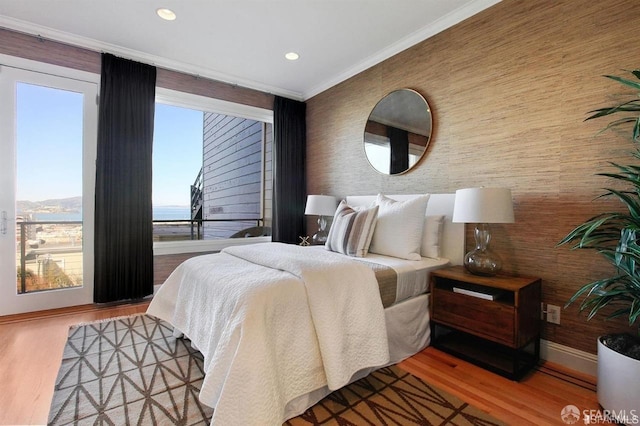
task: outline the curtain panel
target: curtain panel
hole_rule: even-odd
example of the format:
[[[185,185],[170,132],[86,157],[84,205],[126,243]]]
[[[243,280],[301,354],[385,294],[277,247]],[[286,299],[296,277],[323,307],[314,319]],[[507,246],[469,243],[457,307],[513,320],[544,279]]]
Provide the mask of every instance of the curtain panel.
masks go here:
[[[98,142],[96,168],[95,215],[95,261],[94,302],[99,303],[141,298],[153,293],[153,235],[152,212],[152,156],[155,98],[156,68],[103,53],[99,105]]]
[[[274,102],[274,141],[273,152],[274,170],[273,219],[272,240],[277,242],[292,243],[298,243],[300,236],[304,235],[304,215],[306,191],[305,172],[306,128],[306,103],[275,96]]]

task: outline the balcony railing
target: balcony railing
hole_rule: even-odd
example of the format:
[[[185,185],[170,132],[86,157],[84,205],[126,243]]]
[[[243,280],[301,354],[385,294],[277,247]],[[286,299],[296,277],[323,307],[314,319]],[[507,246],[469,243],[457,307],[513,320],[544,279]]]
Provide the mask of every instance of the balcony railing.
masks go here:
[[[82,221],[24,221],[16,223],[17,229],[17,292],[21,294],[47,290],[82,286]],[[262,226],[263,219],[186,219],[184,220],[153,220],[154,241],[196,240],[266,235],[270,235],[270,229]],[[235,232],[224,227],[205,227],[205,223],[229,223],[244,224],[243,230]]]
[[[205,224],[210,223],[245,223],[243,228],[254,227],[260,227],[264,220],[262,219],[183,219],[174,219],[170,220],[154,220],[154,241],[218,239],[223,238],[234,238],[235,231],[231,232],[224,227],[209,227],[209,233],[205,228]]]
[[[82,286],[82,221],[25,221],[16,223],[18,233],[17,238],[17,259],[19,267],[17,273],[17,290],[19,294],[70,287]]]

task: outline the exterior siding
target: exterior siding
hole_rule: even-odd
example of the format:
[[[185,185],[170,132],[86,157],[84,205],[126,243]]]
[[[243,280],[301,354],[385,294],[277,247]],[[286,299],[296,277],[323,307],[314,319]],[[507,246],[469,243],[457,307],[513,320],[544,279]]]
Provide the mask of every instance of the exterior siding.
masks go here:
[[[263,217],[262,208],[263,168],[262,162],[263,154],[263,123],[252,120],[213,113],[205,113],[204,120],[203,177],[204,204],[203,215],[204,220],[213,220],[222,222],[205,222],[205,239],[220,238],[227,238],[238,231],[258,225]],[[237,219],[247,219],[242,221]]]

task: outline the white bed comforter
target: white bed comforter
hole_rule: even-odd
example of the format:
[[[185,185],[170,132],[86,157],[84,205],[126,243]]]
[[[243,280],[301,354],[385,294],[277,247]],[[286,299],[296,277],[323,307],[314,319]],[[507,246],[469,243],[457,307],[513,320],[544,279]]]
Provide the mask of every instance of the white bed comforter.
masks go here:
[[[384,314],[374,273],[367,266],[336,253],[277,243],[264,243],[225,249],[219,254],[200,256],[187,260],[174,271],[155,295],[147,312],[167,321],[188,337],[204,356],[205,377],[199,397],[204,404],[215,408],[212,424],[225,425],[279,425],[293,414],[285,411],[287,402],[326,385],[332,390],[345,386],[358,370],[388,364],[389,354]]]

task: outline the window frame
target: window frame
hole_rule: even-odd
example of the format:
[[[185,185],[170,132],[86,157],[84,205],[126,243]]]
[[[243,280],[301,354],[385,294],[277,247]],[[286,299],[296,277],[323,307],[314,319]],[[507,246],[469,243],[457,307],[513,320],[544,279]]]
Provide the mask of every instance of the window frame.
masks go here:
[[[266,123],[273,124],[273,111],[266,109],[193,94],[164,88],[156,87],[156,103],[161,103],[186,108],[245,118]],[[235,239],[196,240],[153,242],[154,255],[166,255],[188,253],[211,252],[219,251],[226,247],[262,242],[272,242],[271,236],[258,237]]]

